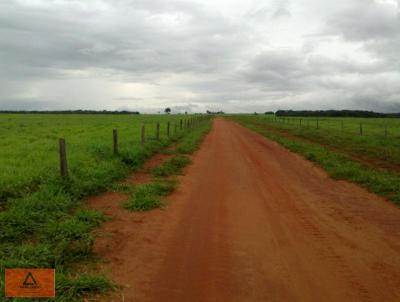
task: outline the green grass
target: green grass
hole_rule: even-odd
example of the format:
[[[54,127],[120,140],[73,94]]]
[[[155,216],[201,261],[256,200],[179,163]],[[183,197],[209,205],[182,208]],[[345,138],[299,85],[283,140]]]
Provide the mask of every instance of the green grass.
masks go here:
[[[126,172],[126,168],[134,168],[141,164],[150,155],[159,150],[185,131],[181,131],[175,136],[174,127],[171,127],[172,140],[166,137],[166,124],[169,120],[172,126],[181,119],[191,116],[156,115],[135,116],[125,115],[10,115],[0,114],[0,204],[4,204],[9,198],[20,197],[38,190],[42,183],[46,184],[58,177],[58,139],[62,137],[66,139],[68,160],[71,176],[71,186],[76,187],[76,191],[82,194],[89,194],[110,180],[119,178]],[[112,129],[118,129],[120,156],[115,157],[112,152]],[[147,144],[143,149],[140,145],[140,133],[142,123],[146,128]],[[160,122],[161,142],[156,141],[156,122]]]
[[[211,123],[206,121],[207,122],[202,122],[198,125],[187,135],[181,139],[177,145],[176,150],[178,153],[185,154],[190,154],[197,150],[199,147],[204,138],[211,128]]]
[[[174,191],[176,185],[176,181],[157,181],[152,183],[140,185],[134,187],[133,193],[128,201],[123,204],[124,208],[131,211],[145,211],[161,207],[163,204],[160,198],[169,194]]]
[[[303,118],[305,117],[275,118],[272,116],[242,116],[241,118],[274,129],[282,134],[287,133],[340,151],[347,154],[366,158],[372,161],[379,161],[386,162],[388,167],[393,166],[400,167],[400,119],[396,118]],[[362,136],[360,133],[360,123],[362,126]],[[385,126],[387,130],[387,135],[385,135]]]
[[[166,124],[169,120],[173,124],[188,116],[156,115],[152,116],[100,115],[20,115],[0,114],[0,121],[0,205],[0,291],[4,293],[4,269],[37,267],[57,268],[57,301],[79,301],[83,295],[100,292],[113,286],[107,281],[97,276],[83,275],[73,269],[77,264],[93,260],[92,249],[94,241],[93,229],[103,221],[104,217],[98,211],[81,209],[83,199],[87,196],[106,190],[112,183],[125,177],[129,173],[137,169],[152,155],[191,133],[186,130],[175,132],[171,126],[171,137],[166,136]],[[64,180],[60,179],[58,167],[58,137],[64,137],[67,142],[67,152],[70,177]],[[115,127],[119,132],[119,156],[112,153],[112,131]],[[142,124],[146,125],[146,145],[140,146],[140,129]],[[161,124],[161,141],[155,140],[156,122]],[[137,196],[146,196],[144,192]]]
[[[114,192],[121,193],[129,195],[134,193],[134,186],[130,184],[126,183],[114,183],[109,186],[108,191]]]
[[[90,297],[96,294],[103,294],[117,289],[117,286],[110,282],[106,277],[100,276],[94,276],[83,274],[76,278],[72,279],[67,276],[62,275],[57,278],[56,285],[56,291],[59,295],[56,300],[60,302],[81,301],[83,298]],[[43,299],[38,300],[43,302]]]
[[[177,155],[167,160],[159,166],[152,169],[151,172],[156,178],[155,182],[138,186],[132,186],[121,184],[114,188],[114,190],[130,195],[130,199],[122,206],[131,211],[145,211],[164,206],[161,197],[167,195],[174,191],[176,184],[176,180],[167,180],[166,178],[172,175],[176,175],[180,174],[184,167],[191,163],[191,160],[186,156],[180,153],[190,154],[199,148],[200,144],[205,136],[211,128],[211,124],[209,121],[205,121],[198,124],[178,142],[176,150]]]
[[[349,156],[331,150],[320,144],[302,140],[295,137],[288,137],[266,127],[259,121],[247,116],[233,116],[232,118],[243,125],[281,144],[288,149],[292,151],[300,154],[309,160],[314,162],[326,170],[333,178],[347,180],[360,184],[369,190],[386,198],[400,205],[400,175],[392,172],[374,168],[363,164],[354,160]]]
[[[189,164],[191,163],[191,161],[187,156],[181,155],[177,155],[166,161],[161,165],[152,169],[152,174],[157,177],[167,177],[167,176],[180,174],[183,168]]]

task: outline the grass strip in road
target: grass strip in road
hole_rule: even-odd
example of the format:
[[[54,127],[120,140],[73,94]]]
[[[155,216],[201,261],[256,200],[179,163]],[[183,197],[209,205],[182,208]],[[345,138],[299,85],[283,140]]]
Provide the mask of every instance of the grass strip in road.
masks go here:
[[[353,160],[349,157],[345,155],[336,153],[318,144],[307,142],[293,138],[289,138],[276,134],[261,126],[253,122],[248,119],[237,116],[231,118],[240,124],[277,142],[288,149],[301,155],[307,159],[317,164],[326,170],[330,176],[336,179],[348,180],[361,185],[372,192],[380,195],[390,200],[400,206],[400,176],[386,171],[371,168]]]
[[[207,120],[202,122],[198,125],[189,133],[179,141],[176,148],[176,152],[180,154],[190,154],[194,152],[199,148],[201,143],[210,130],[212,125],[211,126],[211,121]]]
[[[128,201],[123,204],[124,208],[131,211],[143,211],[150,210],[156,208],[162,207],[163,203],[161,200],[161,196],[166,196],[173,192],[176,186],[176,181],[157,181],[151,183],[135,186],[131,195]]]
[[[124,208],[131,211],[144,211],[158,208],[163,206],[162,197],[168,195],[173,192],[176,186],[176,179],[170,180],[168,177],[181,174],[184,167],[191,163],[191,160],[186,156],[181,153],[187,154],[192,153],[198,149],[205,136],[211,128],[211,121],[205,121],[186,135],[177,143],[176,154],[175,156],[156,167],[151,170],[152,175],[156,178],[153,182],[137,186],[119,185],[119,192],[127,194],[130,196],[129,200],[123,204]]]
[[[166,177],[172,175],[177,175],[181,173],[182,169],[186,166],[191,163],[191,161],[187,156],[181,155],[177,155],[166,161],[161,165],[152,169],[151,173],[156,177]]]

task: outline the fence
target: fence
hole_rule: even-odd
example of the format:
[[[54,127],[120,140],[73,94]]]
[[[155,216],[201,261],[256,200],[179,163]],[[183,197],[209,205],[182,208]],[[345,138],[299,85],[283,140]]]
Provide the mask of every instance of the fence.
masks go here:
[[[60,171],[60,176],[63,178],[68,178],[69,174],[68,170],[67,153],[66,142],[65,138],[59,138],[59,149]],[[197,117],[181,119],[179,121],[179,130],[184,131],[192,128],[200,122],[204,120],[209,117],[203,116],[197,116]],[[119,146],[118,129],[112,129],[112,148],[114,156],[118,156],[119,152]],[[148,140],[149,137],[146,137],[146,125],[143,124],[141,127],[140,138],[141,145],[144,146]],[[161,124],[157,121],[155,128],[156,131],[155,140],[160,142],[161,138],[160,130]],[[167,121],[165,125],[166,127],[166,134],[167,138],[171,138],[171,126],[170,121]],[[178,134],[178,123],[176,120],[174,126],[175,131],[175,135]]]
[[[311,118],[289,117],[269,116],[262,119],[272,123],[281,125],[281,128],[290,128],[295,127],[308,129],[325,130],[334,131],[338,133],[364,136],[365,135],[400,138],[400,124],[399,119],[369,119],[369,120],[357,118]]]

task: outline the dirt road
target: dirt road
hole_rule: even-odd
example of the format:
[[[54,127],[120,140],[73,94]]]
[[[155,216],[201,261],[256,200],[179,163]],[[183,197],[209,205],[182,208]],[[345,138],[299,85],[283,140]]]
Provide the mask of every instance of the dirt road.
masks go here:
[[[200,149],[193,157],[193,163],[182,177],[177,191],[169,197],[169,207],[143,214],[131,214],[114,208],[114,220],[105,225],[104,230],[108,235],[98,241],[96,251],[109,261],[103,267],[116,281],[130,286],[124,291],[125,301],[297,301],[400,301],[400,212],[399,208],[353,184],[330,179],[323,171],[307,161],[259,135],[225,119],[215,119],[213,128]],[[107,206],[110,196],[98,203]]]

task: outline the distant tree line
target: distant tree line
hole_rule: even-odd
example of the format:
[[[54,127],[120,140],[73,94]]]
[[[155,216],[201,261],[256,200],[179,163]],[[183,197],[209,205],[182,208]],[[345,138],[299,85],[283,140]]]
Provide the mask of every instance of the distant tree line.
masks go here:
[[[325,117],[382,117],[400,117],[400,113],[379,113],[371,111],[353,110],[318,110],[314,111],[310,110],[302,110],[298,111],[294,110],[279,110],[274,114],[277,116],[292,116]]]
[[[224,114],[224,112],[222,111],[215,111],[215,112],[207,110],[206,113],[209,114]]]
[[[119,111],[112,111],[104,110],[100,111],[92,110],[72,110],[50,111],[42,111],[30,110],[26,111],[26,110],[21,111],[11,110],[0,110],[0,113],[5,113],[12,114],[16,113],[21,114],[118,114],[123,115],[136,114],[140,114],[140,112],[136,111],[125,111],[127,110]]]

